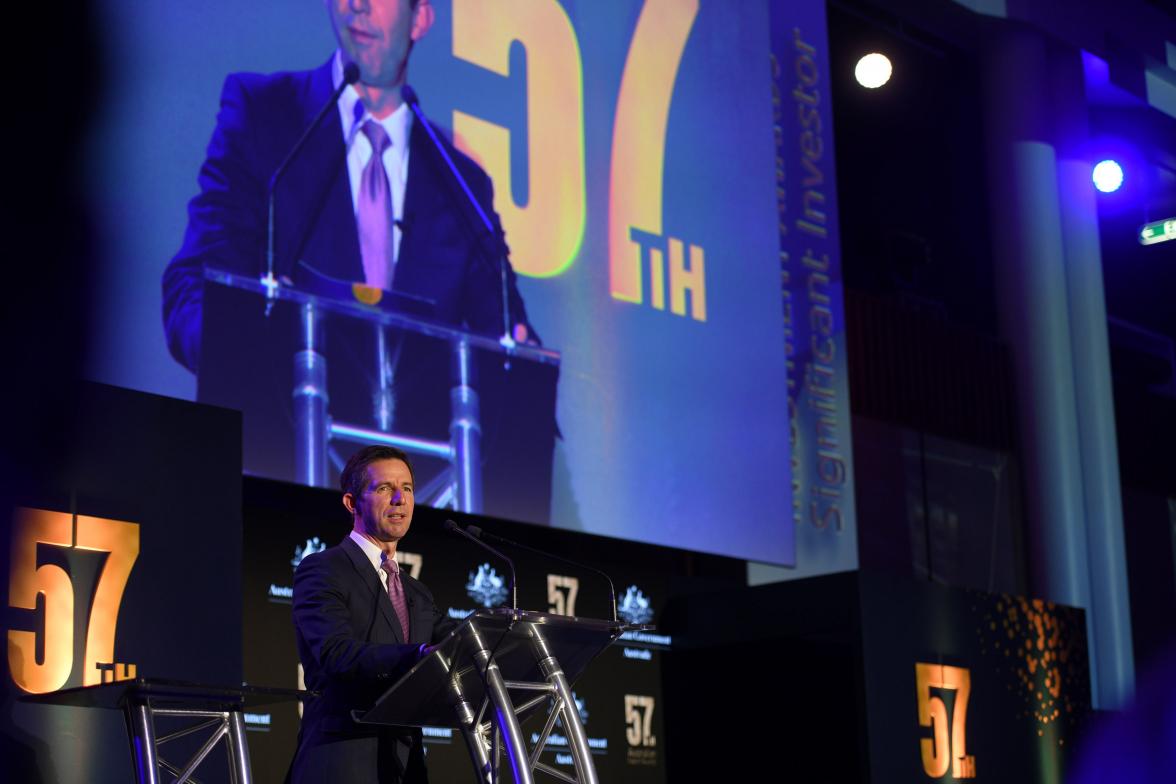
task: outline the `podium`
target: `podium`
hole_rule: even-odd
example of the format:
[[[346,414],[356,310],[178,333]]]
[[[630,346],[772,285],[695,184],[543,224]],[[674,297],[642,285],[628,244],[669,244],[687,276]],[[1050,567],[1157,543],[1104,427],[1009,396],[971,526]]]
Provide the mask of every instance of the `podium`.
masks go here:
[[[552,460],[555,438],[555,399],[560,353],[537,346],[502,342],[499,338],[468,332],[428,318],[429,303],[304,271],[295,286],[268,286],[257,278],[206,267],[197,400],[243,411],[245,472],[313,486],[329,486],[331,469],[340,470],[349,452],[341,451],[348,445],[379,444],[397,447],[417,457],[417,501],[440,508],[546,523],[550,513]],[[528,477],[527,493],[517,493],[519,475]]]
[[[125,718],[136,784],[160,784],[164,779],[161,770],[173,776],[178,784],[196,780],[191,776],[223,739],[227,753],[229,778],[233,784],[249,784],[253,781],[243,717],[246,708],[302,699],[308,692],[288,689],[250,686],[218,686],[173,680],[139,678],[22,697],[21,701],[39,704],[122,710]],[[201,732],[209,734],[192,759],[174,765],[162,756],[164,743]],[[158,716],[194,722],[161,736],[155,729]]]
[[[472,760],[476,782],[498,782],[502,755],[507,759],[515,784],[533,784],[536,771],[573,784],[597,784],[598,779],[583,726],[570,687],[596,656],[627,631],[646,631],[653,627],[501,608],[474,612],[382,696],[369,711],[353,716],[357,722],[409,726],[444,726],[459,730]],[[575,778],[538,760],[558,719],[564,726],[575,771]],[[535,742],[529,750],[520,723],[546,706],[546,720]]]

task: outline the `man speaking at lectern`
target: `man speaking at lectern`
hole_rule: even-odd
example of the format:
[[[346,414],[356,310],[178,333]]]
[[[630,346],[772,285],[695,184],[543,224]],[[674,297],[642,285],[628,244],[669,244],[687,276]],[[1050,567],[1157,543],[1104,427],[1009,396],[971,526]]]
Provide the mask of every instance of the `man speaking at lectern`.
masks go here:
[[[305,702],[298,747],[289,777],[292,784],[349,784],[353,782],[426,782],[421,731],[356,724],[351,718],[352,710],[364,710],[425,654],[429,643],[446,635],[454,624],[442,618],[427,587],[401,571],[395,560],[397,545],[411,527],[414,505],[413,471],[405,453],[393,447],[373,446],[358,451],[348,462],[341,475],[342,500],[353,521],[352,531],[339,545],[305,557],[295,571],[293,613],[299,657],[303,667],[307,689],[320,694]]]

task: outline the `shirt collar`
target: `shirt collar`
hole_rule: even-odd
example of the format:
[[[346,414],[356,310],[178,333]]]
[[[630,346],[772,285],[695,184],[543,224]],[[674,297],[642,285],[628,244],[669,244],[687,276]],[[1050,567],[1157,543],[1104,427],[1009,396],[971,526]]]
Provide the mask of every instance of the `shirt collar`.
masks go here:
[[[373,118],[364,105],[354,85],[348,85],[341,94],[339,100],[344,135],[349,149],[364,122]],[[402,158],[406,153],[412,115],[406,104],[402,103],[400,107],[389,116],[377,121],[384,127],[391,141],[393,150],[397,150]],[[337,49],[332,64],[332,83],[336,90],[343,81],[343,63],[341,51]]]
[[[360,547],[364,554],[376,569],[379,570],[383,561],[383,550],[361,534],[353,529],[348,536]],[[393,571],[399,572],[399,564],[392,558],[393,567]]]

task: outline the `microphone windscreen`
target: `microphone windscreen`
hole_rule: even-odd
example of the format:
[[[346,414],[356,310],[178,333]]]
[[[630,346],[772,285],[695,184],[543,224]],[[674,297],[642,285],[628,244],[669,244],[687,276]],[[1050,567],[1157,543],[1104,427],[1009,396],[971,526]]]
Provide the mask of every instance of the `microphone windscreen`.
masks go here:
[[[466,531],[473,536],[477,538],[481,539],[483,531],[480,527],[472,525],[467,527]]]
[[[419,106],[419,101],[417,95],[411,86],[405,83],[401,88],[401,96],[403,101],[411,107],[415,107]]]
[[[453,532],[461,532],[459,527],[452,519],[448,519],[443,522],[443,527],[446,531]]]
[[[343,83],[349,85],[353,84],[359,80],[360,72],[358,65],[353,62],[349,62],[344,66],[343,73]]]

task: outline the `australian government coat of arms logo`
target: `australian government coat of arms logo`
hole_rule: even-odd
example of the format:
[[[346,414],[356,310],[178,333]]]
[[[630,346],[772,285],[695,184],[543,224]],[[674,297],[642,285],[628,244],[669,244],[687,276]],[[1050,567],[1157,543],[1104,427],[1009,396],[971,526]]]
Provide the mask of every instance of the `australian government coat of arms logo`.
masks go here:
[[[618,608],[618,614],[628,623],[638,625],[651,623],[654,613],[648,597],[644,595],[636,585],[630,585],[623,596]]]
[[[466,590],[469,597],[484,607],[489,608],[497,606],[504,602],[508,594],[508,590],[504,578],[498,574],[488,563],[483,563],[469,573],[469,579],[466,585]]]
[[[318,536],[307,539],[304,545],[295,545],[294,557],[291,560],[291,566],[296,569],[303,559],[307,556],[325,550],[326,546]]]

